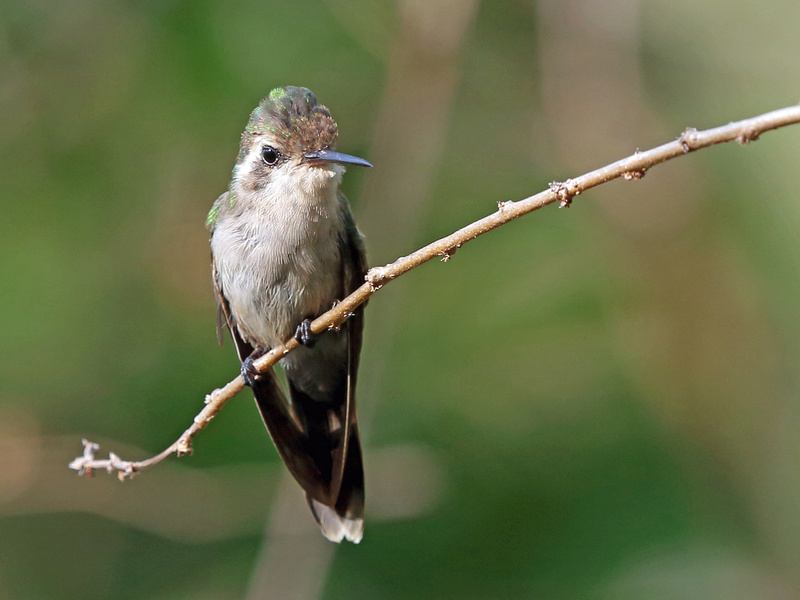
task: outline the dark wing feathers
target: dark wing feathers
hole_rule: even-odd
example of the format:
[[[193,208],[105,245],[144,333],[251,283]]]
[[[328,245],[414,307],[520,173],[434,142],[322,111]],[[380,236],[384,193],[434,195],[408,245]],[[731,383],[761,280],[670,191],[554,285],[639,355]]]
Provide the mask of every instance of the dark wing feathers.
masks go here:
[[[346,418],[347,423],[345,460],[342,466],[338,496],[334,507],[338,515],[353,519],[362,518],[364,509],[364,481],[355,394],[364,323],[364,303],[354,311],[345,325],[348,337],[348,352]],[[342,257],[343,281],[342,299],[363,285],[367,267],[363,241],[348,211],[346,217],[350,220],[345,229],[346,238],[341,246],[347,255]]]

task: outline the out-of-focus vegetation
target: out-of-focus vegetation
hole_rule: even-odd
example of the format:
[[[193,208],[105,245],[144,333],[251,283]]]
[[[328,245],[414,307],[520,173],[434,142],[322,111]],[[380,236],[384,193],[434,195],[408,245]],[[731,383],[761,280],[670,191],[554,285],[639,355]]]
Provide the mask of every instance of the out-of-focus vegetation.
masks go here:
[[[557,181],[676,137],[686,126],[709,127],[797,102],[800,97],[800,4],[793,0],[711,2],[406,0],[396,4],[362,0],[126,2],[32,0],[0,4],[0,192],[2,196],[0,358],[0,597],[11,599],[431,598],[704,599],[800,598],[800,128],[778,130],[752,145],[712,148],[655,168],[642,181],[613,183],[577,198],[571,210],[544,209],[463,247],[447,264],[428,264],[382,290],[370,303],[359,403],[367,439],[369,512],[364,542],[335,549],[316,532],[298,490],[286,478],[247,392],[232,402],[196,441],[194,456],[168,462],[124,485],[102,473],[88,481],[65,469],[85,436],[128,458],[144,458],[171,443],[199,409],[204,394],[237,374],[234,351],[215,342],[205,213],[226,186],[248,112],[272,86],[293,84],[311,87],[340,123],[340,149],[369,158],[376,168],[347,174],[345,182],[374,264],[384,263],[495,209],[496,202],[525,197]]]

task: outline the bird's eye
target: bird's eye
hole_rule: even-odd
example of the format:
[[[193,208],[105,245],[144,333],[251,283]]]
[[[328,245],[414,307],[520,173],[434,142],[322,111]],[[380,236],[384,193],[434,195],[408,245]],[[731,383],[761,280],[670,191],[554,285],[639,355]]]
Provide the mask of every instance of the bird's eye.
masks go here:
[[[274,166],[279,160],[281,155],[276,149],[270,146],[264,146],[262,150],[262,157],[265,163],[270,166]]]

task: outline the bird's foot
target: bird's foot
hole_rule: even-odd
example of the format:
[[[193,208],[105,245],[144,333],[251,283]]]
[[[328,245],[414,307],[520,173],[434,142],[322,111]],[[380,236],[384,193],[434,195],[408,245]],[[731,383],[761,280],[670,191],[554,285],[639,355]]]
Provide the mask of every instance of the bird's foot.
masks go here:
[[[311,319],[305,319],[297,328],[294,337],[298,342],[304,346],[311,348],[314,344],[316,342],[315,337],[311,329]]]
[[[245,385],[252,388],[257,381],[261,378],[261,373],[254,367],[254,362],[265,354],[268,350],[264,349],[256,349],[242,362],[241,369],[241,375]]]

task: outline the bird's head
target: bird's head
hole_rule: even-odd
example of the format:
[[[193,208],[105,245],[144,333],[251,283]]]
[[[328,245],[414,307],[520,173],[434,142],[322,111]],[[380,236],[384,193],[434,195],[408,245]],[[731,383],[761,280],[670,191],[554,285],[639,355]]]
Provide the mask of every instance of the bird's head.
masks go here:
[[[272,90],[253,111],[241,139],[240,151],[233,173],[234,180],[243,190],[259,192],[268,188],[294,188],[298,185],[310,194],[331,185],[338,185],[345,165],[372,166],[363,159],[334,151],[338,135],[337,126],[326,107],[318,103],[314,94],[306,88],[288,86]]]

